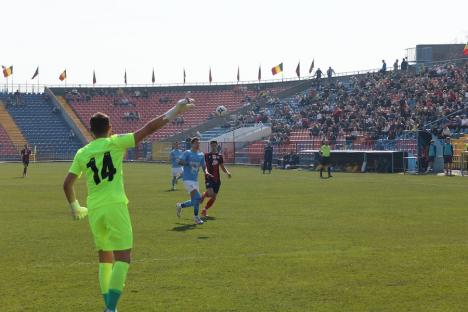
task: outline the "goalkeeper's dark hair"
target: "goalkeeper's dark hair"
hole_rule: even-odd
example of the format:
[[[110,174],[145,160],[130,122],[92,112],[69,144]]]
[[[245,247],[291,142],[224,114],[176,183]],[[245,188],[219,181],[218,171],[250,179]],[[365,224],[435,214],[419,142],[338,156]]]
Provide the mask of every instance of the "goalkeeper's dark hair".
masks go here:
[[[99,137],[104,136],[106,135],[110,127],[110,123],[109,116],[103,113],[99,112],[97,112],[91,117],[90,121],[90,125],[91,131],[94,135],[95,137]]]

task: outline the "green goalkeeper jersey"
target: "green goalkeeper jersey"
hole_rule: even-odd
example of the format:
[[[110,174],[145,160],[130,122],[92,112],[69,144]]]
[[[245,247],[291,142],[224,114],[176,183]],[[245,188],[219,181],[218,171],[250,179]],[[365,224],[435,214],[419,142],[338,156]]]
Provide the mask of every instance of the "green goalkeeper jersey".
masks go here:
[[[135,141],[133,132],[128,134],[115,135],[105,138],[96,139],[77,151],[71,166],[69,172],[74,174],[80,177],[82,173],[85,173],[88,192],[87,202],[88,209],[92,209],[100,206],[117,203],[129,203],[124,189],[123,168],[123,160],[127,149],[135,146]]]

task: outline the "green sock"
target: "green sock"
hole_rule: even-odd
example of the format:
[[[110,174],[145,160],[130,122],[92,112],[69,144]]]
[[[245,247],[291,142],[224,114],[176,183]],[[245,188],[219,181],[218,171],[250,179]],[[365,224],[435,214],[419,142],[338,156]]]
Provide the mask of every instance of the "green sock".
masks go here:
[[[108,292],[109,292],[109,286],[112,273],[113,264],[111,263],[99,263],[99,282],[101,291],[101,295],[102,293],[104,299],[104,303],[106,304]]]
[[[129,267],[129,263],[119,261],[115,261],[109,286],[109,292],[107,298],[107,308],[113,311],[115,310],[124,286],[127,274]]]

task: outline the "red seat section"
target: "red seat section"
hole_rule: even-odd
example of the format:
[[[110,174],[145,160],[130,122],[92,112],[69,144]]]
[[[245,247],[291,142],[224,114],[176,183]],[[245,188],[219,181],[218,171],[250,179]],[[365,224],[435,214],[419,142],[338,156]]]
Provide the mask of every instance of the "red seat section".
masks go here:
[[[18,152],[7,134],[4,128],[0,125],[0,159],[3,160],[19,160]]]
[[[84,124],[88,126],[90,117],[96,112],[102,112],[108,114],[111,118],[113,129],[115,133],[124,133],[133,131],[141,127],[152,118],[164,113],[174,105],[178,99],[190,96],[196,100],[196,107],[189,112],[183,115],[183,121],[175,122],[168,125],[156,133],[151,139],[152,140],[164,138],[196,126],[206,121],[219,105],[223,105],[230,111],[238,110],[245,102],[247,97],[255,97],[257,93],[256,91],[247,90],[241,91],[231,88],[226,90],[200,91],[192,91],[189,95],[185,92],[167,92],[161,91],[151,92],[144,97],[131,94],[111,95],[77,96],[69,95],[65,97]],[[128,118],[130,112],[134,118]]]

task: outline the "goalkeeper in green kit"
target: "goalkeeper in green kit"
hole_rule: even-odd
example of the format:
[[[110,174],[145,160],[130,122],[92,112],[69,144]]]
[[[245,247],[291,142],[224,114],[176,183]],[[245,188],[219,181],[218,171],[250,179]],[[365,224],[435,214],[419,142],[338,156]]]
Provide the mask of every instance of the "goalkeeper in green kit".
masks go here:
[[[194,100],[187,98],[178,101],[176,105],[164,114],[148,122],[145,126],[133,133],[118,135],[111,135],[112,129],[108,115],[97,113],[90,118],[90,125],[94,140],[82,148],[78,150],[64,182],[63,188],[70,207],[73,219],[80,220],[88,215],[89,222],[99,258],[99,281],[106,308],[104,312],[114,312],[123,289],[131,258],[131,250],[133,246],[133,240],[132,227],[127,206],[128,202],[124,188],[122,165],[126,150],[139,144],[142,140],[155,132],[171,121],[179,114],[194,106]],[[83,173],[86,177],[86,181],[88,193],[87,200],[88,209],[80,205],[76,198],[73,186],[75,182]]]

